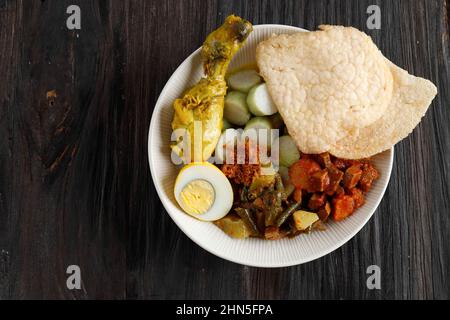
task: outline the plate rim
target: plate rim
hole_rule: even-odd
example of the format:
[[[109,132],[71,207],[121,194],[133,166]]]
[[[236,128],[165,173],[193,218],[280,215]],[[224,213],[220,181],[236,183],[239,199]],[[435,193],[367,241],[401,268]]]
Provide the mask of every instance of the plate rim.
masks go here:
[[[160,110],[162,105],[161,101],[165,95],[169,88],[169,84],[176,73],[196,55],[200,53],[202,46],[186,57],[170,76],[159,95],[154,107],[151,118],[148,136],[147,151],[152,181],[158,196],[165,210],[173,221],[189,239],[204,250],[222,259],[245,266],[264,268],[280,268],[301,265],[316,260],[329,254],[343,246],[356,236],[367,224],[377,210],[385,194],[390,182],[394,160],[394,147],[384,151],[389,151],[389,159],[387,183],[383,187],[371,213],[365,218],[361,224],[340,242],[307,258],[301,259],[296,259],[292,262],[270,263],[250,263],[239,258],[239,256],[235,257],[226,256],[211,248],[206,248],[201,242],[197,241],[191,237],[187,229],[182,224],[178,222],[168,208],[169,206],[168,200],[160,185],[154,183],[157,181],[154,173],[155,169],[152,158],[151,151],[151,147],[152,133],[156,124],[155,116],[155,112]],[[307,30],[296,26],[277,24],[262,24],[260,25],[253,25],[254,29],[260,29],[277,27],[282,29],[303,32],[310,32]]]

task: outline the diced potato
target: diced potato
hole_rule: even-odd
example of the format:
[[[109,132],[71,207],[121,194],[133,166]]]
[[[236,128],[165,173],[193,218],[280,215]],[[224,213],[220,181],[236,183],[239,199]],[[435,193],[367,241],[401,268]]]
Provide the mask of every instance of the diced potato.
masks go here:
[[[214,222],[214,224],[230,237],[238,239],[242,239],[250,237],[252,233],[250,229],[242,219],[238,216],[234,214],[228,214],[227,216],[219,220]]]
[[[301,210],[298,210],[300,211],[296,211],[293,215],[293,217],[295,224],[296,228],[300,231],[306,230],[309,227],[314,223],[319,220],[318,214],[310,212]]]

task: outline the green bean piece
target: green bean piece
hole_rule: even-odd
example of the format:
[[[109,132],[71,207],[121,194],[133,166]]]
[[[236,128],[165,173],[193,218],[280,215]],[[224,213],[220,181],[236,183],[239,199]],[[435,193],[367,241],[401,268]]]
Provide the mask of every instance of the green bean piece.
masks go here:
[[[300,207],[300,202],[296,203],[295,203],[288,207],[278,218],[275,225],[279,227],[284,224],[289,217]]]
[[[241,208],[235,208],[235,211],[250,228],[254,234],[256,236],[260,236],[260,232],[254,219],[253,218],[249,209]]]
[[[282,205],[283,197],[282,192],[276,191],[271,191],[269,196],[268,194],[268,201],[267,205],[268,211],[266,214],[265,219],[265,225],[268,226],[273,226],[278,216],[282,210]]]
[[[276,177],[275,189],[280,192],[281,192],[281,197],[282,201],[286,201],[288,197],[286,190],[284,186],[283,181],[280,174],[277,174]]]
[[[278,174],[277,174],[275,179],[276,183],[276,190],[280,191],[284,191],[285,189],[280,175]]]

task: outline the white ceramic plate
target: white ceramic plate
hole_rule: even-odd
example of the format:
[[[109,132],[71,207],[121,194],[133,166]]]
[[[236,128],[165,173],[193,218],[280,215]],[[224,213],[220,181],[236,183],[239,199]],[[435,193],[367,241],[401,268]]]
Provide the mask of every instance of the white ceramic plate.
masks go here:
[[[372,216],[383,196],[390,178],[393,160],[393,148],[374,157],[374,164],[381,173],[381,178],[375,182],[373,187],[367,195],[365,205],[357,210],[355,214],[343,221],[336,223],[332,222],[328,223],[326,231],[301,235],[292,239],[284,239],[277,241],[268,241],[257,239],[236,240],[229,237],[214,225],[206,222],[201,222],[187,215],[178,207],[173,194],[173,189],[178,169],[171,161],[169,144],[171,133],[171,124],[173,113],[172,104],[175,99],[181,96],[184,90],[193,85],[202,77],[203,73],[199,49],[189,56],[174,73],[164,88],[157,102],[153,114],[149,132],[149,159],[152,176],[158,194],[165,208],[173,220],[187,236],[200,246],[211,253],[224,259],[245,265],[261,267],[279,267],[290,266],[305,263],[323,256],[337,249],[353,237],[367,222]],[[255,48],[259,42],[268,38],[273,34],[307,31],[296,27],[277,25],[260,25],[255,27],[245,45],[238,53],[230,65],[230,70],[240,66],[255,62]]]

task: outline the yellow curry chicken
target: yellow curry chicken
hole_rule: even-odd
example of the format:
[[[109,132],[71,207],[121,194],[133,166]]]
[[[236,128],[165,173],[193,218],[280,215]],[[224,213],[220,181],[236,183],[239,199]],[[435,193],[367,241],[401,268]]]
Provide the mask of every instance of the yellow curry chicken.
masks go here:
[[[251,23],[237,16],[229,16],[221,27],[208,36],[202,48],[202,57],[204,65],[204,70],[206,77],[201,79],[196,85],[187,91],[181,99],[176,99],[173,106],[175,111],[172,127],[173,130],[184,129],[189,133],[191,148],[190,146],[191,160],[198,161],[206,161],[213,153],[221,134],[223,120],[224,98],[227,92],[227,85],[225,80],[225,76],[230,62],[233,57],[242,46],[253,29]],[[194,123],[201,123],[201,137],[194,137]],[[180,141],[177,141],[177,145],[172,145],[172,150],[180,156],[184,156],[177,147]],[[201,147],[194,148],[194,142],[201,143]]]

